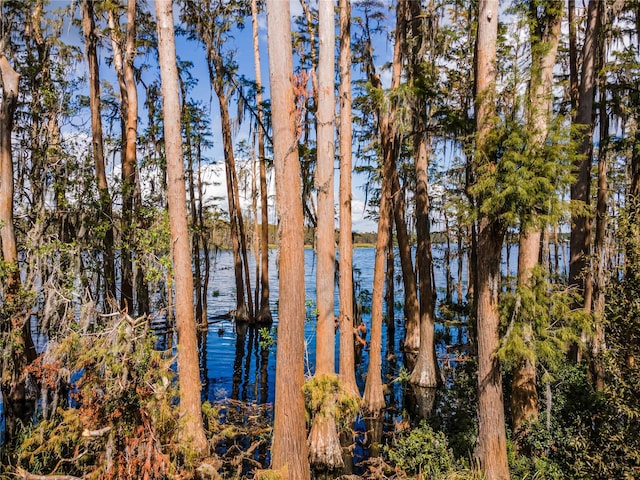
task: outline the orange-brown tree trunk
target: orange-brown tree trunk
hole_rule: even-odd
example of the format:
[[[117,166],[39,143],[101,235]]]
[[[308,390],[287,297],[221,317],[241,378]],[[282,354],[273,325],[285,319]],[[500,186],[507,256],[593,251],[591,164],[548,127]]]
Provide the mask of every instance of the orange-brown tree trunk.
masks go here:
[[[232,243],[236,289],[236,321],[246,322],[250,319],[245,292],[244,271],[241,250],[240,231],[238,223],[239,214],[234,191],[235,161],[233,150],[233,144],[231,130],[231,122],[228,109],[228,103],[222,86],[217,86],[218,82],[214,82],[214,88],[218,96],[220,109],[224,156],[225,156],[226,185],[230,225],[230,232]]]
[[[100,85],[99,66],[97,52],[97,36],[95,30],[95,25],[93,1],[82,0],[82,22],[88,65],[90,94],[89,92],[91,116],[92,138],[93,155],[97,186],[99,191],[100,213],[100,221],[106,224],[105,235],[103,242],[104,250],[104,256],[103,260],[106,289],[106,298],[111,299],[116,299],[116,282],[113,250],[114,240],[111,199],[108,187],[105,165],[104,153],[100,95]]]
[[[514,435],[518,438],[519,431],[526,422],[535,422],[538,417],[538,395],[536,383],[536,364],[531,358],[525,357],[518,362],[514,369],[511,393],[511,412]],[[517,283],[519,287],[531,287],[532,271],[539,261],[542,232],[539,228],[534,228],[520,232],[518,250],[518,262]],[[524,326],[524,341],[528,344],[534,342],[532,327],[530,322]]]
[[[260,304],[255,306],[258,310],[257,319],[260,323],[270,323],[272,318],[269,301],[269,246],[268,195],[266,167],[264,122],[260,53],[259,48],[258,15],[257,0],[252,0],[251,4],[253,36],[255,80],[257,93],[256,94],[258,125],[258,152],[259,164],[261,213],[260,240],[261,247],[260,252]]]
[[[379,415],[385,404],[382,386],[381,371],[381,355],[384,281],[385,275],[385,249],[389,247],[390,231],[393,211],[392,192],[396,161],[399,153],[400,143],[398,132],[394,125],[397,104],[393,100],[387,110],[379,108],[377,113],[378,126],[383,156],[383,170],[379,209],[379,215],[375,255],[372,301],[369,364],[364,393],[364,407],[375,416]],[[392,90],[398,88],[400,83],[401,71],[402,45],[404,22],[404,2],[399,2],[397,10],[397,21],[392,71]],[[369,80],[374,88],[381,89],[382,84],[373,64],[372,46],[370,43],[367,47],[367,70],[369,74]]]
[[[420,387],[435,388],[439,383],[439,373],[435,348],[435,292],[431,274],[433,266],[430,230],[430,222],[428,188],[428,172],[429,156],[427,142],[426,98],[420,94],[419,88],[427,78],[427,73],[424,68],[427,30],[419,2],[409,2],[410,22],[413,46],[409,64],[409,84],[418,89],[412,113],[416,184],[415,189],[417,247],[416,256],[418,275],[420,340],[418,355],[410,379],[411,383]]]
[[[334,180],[334,164],[335,152],[334,129],[335,107],[334,81],[335,69],[335,26],[333,0],[318,0],[318,35],[319,43],[317,133],[317,163],[315,173],[315,185],[317,192],[317,213],[316,248],[317,254],[316,287],[316,300],[318,313],[316,327],[316,378],[335,375],[335,288],[334,284],[335,274]],[[342,452],[335,419],[335,398],[328,394],[319,410],[313,417],[309,439],[310,458],[312,463],[333,469],[343,465]]]
[[[201,409],[201,389],[199,363],[193,297],[193,281],[188,229],[181,128],[180,122],[181,116],[174,32],[172,0],[156,0],[159,63],[160,67],[163,102],[165,149],[167,160],[167,195],[169,207],[172,253],[174,268],[176,299],[176,321],[178,337],[178,369],[180,392],[181,440],[203,456],[208,452],[208,443],[204,432]]]
[[[480,212],[478,221],[476,263],[476,309],[478,364],[478,434],[476,454],[485,477],[494,480],[506,480],[510,478],[507,457],[504,403],[502,389],[502,371],[495,354],[499,346],[499,319],[498,299],[500,288],[500,262],[505,230],[500,220],[488,213],[483,213],[481,208],[483,199],[479,199]],[[495,111],[496,50],[499,4],[498,0],[486,0],[479,3],[478,26],[475,57],[476,85],[476,168],[491,166],[495,161],[494,154],[487,144],[487,138],[492,128]]]
[[[416,277],[413,262],[411,256],[411,245],[409,240],[405,215],[406,205],[404,199],[404,193],[399,180],[394,158],[392,186],[393,216],[396,229],[396,235],[402,272],[404,292],[404,306],[405,336],[403,348],[409,364],[413,366],[420,344],[420,315]]]
[[[121,308],[133,312],[134,287],[132,254],[134,242],[134,200],[136,183],[138,100],[136,83],[134,73],[134,61],[136,53],[136,0],[128,0],[127,13],[127,29],[124,60],[124,75],[126,86],[127,107],[126,112],[126,131],[125,154],[122,166],[123,191],[122,228],[123,241],[124,241],[122,257],[123,270],[121,282],[122,293]]]
[[[340,58],[339,62],[340,76],[339,96],[340,106],[339,147],[340,153],[339,215],[340,221],[339,246],[339,256],[340,262],[339,269],[340,337],[340,352],[339,363],[340,377],[345,389],[359,395],[355,377],[354,320],[354,306],[353,273],[352,212],[351,208],[352,196],[352,135],[351,68],[351,6],[349,0],[339,0]]]
[[[266,0],[269,62],[277,206],[280,225],[280,253],[279,258],[280,292],[287,292],[279,299],[279,318],[276,366],[273,442],[271,451],[273,469],[288,469],[289,479],[310,479],[310,472],[306,434],[304,398],[302,389],[304,381],[304,328],[305,310],[304,267],[304,236],[300,168],[296,131],[295,108],[293,94],[293,67],[289,3],[276,0]]]
[[[120,280],[120,307],[133,314],[133,281],[132,242],[135,177],[135,135],[130,134],[129,123],[131,118],[135,118],[137,123],[137,106],[130,106],[129,102],[134,98],[137,104],[137,91],[133,85],[128,84],[127,78],[134,78],[133,71],[133,62],[135,54],[135,0],[131,0],[128,5],[127,13],[128,27],[124,53],[122,47],[122,32],[120,24],[115,12],[119,5],[115,5],[107,11],[108,22],[113,53],[113,63],[120,91],[120,107],[122,131],[121,142],[121,159],[122,181],[121,190],[122,200],[121,223],[120,266],[121,271]],[[129,148],[128,143],[131,136],[134,140],[133,150]],[[134,109],[136,114],[130,114],[129,109]],[[137,135],[136,127],[131,131]],[[133,153],[134,158],[133,164],[130,157]]]
[[[590,0],[588,4],[585,35],[581,58],[581,71],[577,97],[577,110],[573,124],[578,127],[576,159],[574,166],[575,181],[571,188],[571,200],[588,206],[590,202],[591,169],[592,161],[595,87],[596,79],[596,63],[599,49],[598,45],[601,24],[600,17],[600,2],[596,0]],[[591,217],[583,211],[572,215],[572,225],[570,237],[570,257],[569,284],[577,288],[584,297],[584,307],[586,311],[591,311],[591,285],[588,259],[591,251]]]

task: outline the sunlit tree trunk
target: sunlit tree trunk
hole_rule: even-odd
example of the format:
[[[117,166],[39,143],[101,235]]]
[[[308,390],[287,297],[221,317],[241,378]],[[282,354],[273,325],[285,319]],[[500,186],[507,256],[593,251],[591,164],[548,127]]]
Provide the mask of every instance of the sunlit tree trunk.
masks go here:
[[[93,155],[96,178],[99,194],[101,222],[106,224],[104,243],[104,255],[103,264],[107,298],[116,299],[116,286],[113,250],[114,238],[111,201],[106,174],[104,154],[102,119],[101,114],[99,65],[97,53],[97,38],[95,30],[95,23],[93,6],[95,2],[88,0],[82,0],[82,23],[88,64],[89,82],[89,94],[91,117]]]
[[[159,63],[161,74],[162,85],[165,149],[167,160],[167,181],[172,251],[175,279],[176,301],[176,320],[178,336],[178,369],[180,393],[181,440],[204,456],[208,451],[208,445],[203,426],[201,408],[201,386],[193,298],[193,281],[187,219],[186,192],[184,180],[184,170],[180,121],[180,106],[172,5],[172,0],[156,0]]]
[[[389,246],[390,228],[393,212],[392,193],[396,162],[399,153],[400,141],[398,132],[394,124],[396,109],[396,102],[392,101],[386,110],[379,106],[377,114],[379,134],[382,146],[383,162],[383,169],[379,209],[379,216],[375,255],[372,300],[369,364],[364,393],[364,407],[375,416],[378,416],[385,405],[381,375],[381,354],[385,255],[385,249]],[[400,2],[397,9],[397,23],[392,70],[392,90],[399,87],[402,66],[401,61],[404,20],[404,2]],[[373,66],[372,45],[369,43],[367,57],[369,79],[374,88],[382,89],[382,83]]]
[[[502,375],[499,362],[495,355],[499,345],[499,319],[498,300],[500,288],[500,259],[505,230],[501,220],[480,210],[477,235],[476,298],[478,365],[478,434],[476,454],[483,472],[488,479],[503,480],[510,478],[507,457],[504,403],[502,389]],[[487,0],[479,2],[478,27],[475,52],[476,84],[476,168],[494,164],[495,159],[486,142],[492,127],[495,111],[496,49],[499,5],[497,0]]]
[[[318,4],[319,14],[318,34],[319,40],[317,128],[317,163],[315,173],[315,187],[317,191],[317,238],[316,301],[318,310],[316,328],[316,378],[335,374],[335,314],[334,310],[335,248],[334,204],[334,173],[335,144],[334,137],[335,109],[334,78],[335,70],[335,35],[334,4],[333,0],[320,0]],[[313,416],[309,440],[309,446],[311,463],[335,469],[343,465],[342,453],[334,415],[335,406],[330,405],[336,401],[328,394],[320,411]]]
[[[122,185],[121,190],[122,200],[121,223],[120,266],[121,271],[120,280],[120,307],[133,313],[133,277],[130,238],[132,226],[133,197],[135,180],[134,172],[130,171],[132,167],[127,156],[128,125],[129,113],[129,102],[128,87],[125,75],[124,62],[124,56],[121,45],[122,34],[119,22],[114,11],[117,7],[113,6],[107,10],[107,15],[113,54],[113,64],[118,82],[120,93],[120,107],[122,131],[121,142]],[[131,0],[132,6],[135,6],[135,0]],[[130,31],[135,32],[133,24]]]
[[[279,258],[280,292],[287,292],[280,298],[275,390],[273,443],[271,452],[273,469],[288,469],[289,479],[310,479],[310,471],[306,436],[304,400],[302,388],[304,381],[304,321],[305,317],[304,238],[300,167],[296,134],[296,124],[293,91],[293,67],[289,3],[276,0],[266,0],[267,17],[272,116],[274,158],[278,215],[280,226],[280,253]]]
[[[126,130],[125,157],[122,167],[123,191],[123,208],[122,212],[124,245],[123,254],[122,296],[121,307],[133,313],[133,268],[131,254],[133,249],[134,221],[134,200],[136,180],[137,138],[138,104],[137,90],[133,66],[136,53],[136,0],[128,0],[127,15],[127,29],[124,60],[124,74],[126,85],[127,106],[126,115]]]
[[[339,138],[340,160],[339,211],[340,215],[339,252],[340,263],[339,267],[340,329],[340,357],[339,361],[340,377],[345,389],[359,395],[355,377],[354,322],[354,301],[353,275],[352,212],[351,208],[352,196],[352,140],[351,75],[351,7],[350,0],[339,0],[340,56],[339,64],[340,72],[340,84],[339,88],[340,114]]]
[[[259,323],[270,323],[272,318],[269,301],[269,241],[268,236],[269,226],[268,203],[268,195],[266,165],[264,121],[260,55],[259,44],[257,0],[252,0],[251,4],[252,16],[254,59],[255,80],[257,92],[256,96],[258,125],[258,159],[259,157],[261,215],[260,238],[261,249],[260,254],[260,304],[255,306],[258,310],[257,319]]]
[[[439,375],[435,349],[435,292],[431,276],[433,266],[430,231],[430,219],[428,189],[428,173],[429,155],[427,143],[427,110],[426,99],[417,91],[412,116],[414,134],[413,138],[416,175],[415,197],[416,209],[416,227],[417,243],[416,260],[418,273],[420,338],[418,355],[410,378],[411,384],[434,389],[439,384]],[[420,2],[409,2],[412,45],[409,67],[409,82],[414,89],[419,89],[421,84],[426,81],[426,73],[424,69],[427,31]]]

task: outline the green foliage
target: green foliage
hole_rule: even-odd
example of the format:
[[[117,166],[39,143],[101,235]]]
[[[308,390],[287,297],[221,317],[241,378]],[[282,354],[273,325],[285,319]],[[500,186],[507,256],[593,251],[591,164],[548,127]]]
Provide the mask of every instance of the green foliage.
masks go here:
[[[506,368],[511,368],[525,359],[542,363],[549,372],[555,371],[564,360],[570,344],[580,342],[580,333],[591,329],[591,316],[582,309],[574,309],[576,298],[575,292],[548,282],[547,276],[539,266],[532,273],[530,286],[518,286],[515,295],[505,295],[501,304],[501,314],[502,328],[505,336],[497,355]]]
[[[567,478],[565,474],[558,464],[549,455],[554,445],[553,432],[548,429],[540,420],[539,422],[528,423],[523,430],[524,434],[518,443],[519,455],[516,454],[513,442],[509,442],[509,465],[514,479],[546,479],[561,480]]]
[[[157,209],[149,207],[140,213],[143,217],[149,220],[148,224],[148,228],[136,230],[136,250],[138,253],[138,257],[137,261],[143,264],[143,269],[146,281],[151,282],[157,282],[163,280],[173,272],[171,253],[171,242],[168,211],[165,209]]]
[[[34,368],[41,368],[44,372],[63,363],[70,371],[77,372],[72,394],[75,407],[57,411],[50,419],[39,422],[33,430],[25,435],[17,450],[18,466],[37,473],[68,472],[85,475],[89,478],[121,478],[132,475],[138,478],[166,478],[174,473],[175,467],[193,456],[176,442],[179,424],[177,408],[174,401],[177,396],[172,367],[174,358],[154,349],[155,339],[149,332],[145,318],[135,320],[125,315],[118,315],[91,335],[72,333],[59,343],[49,345],[56,350],[47,353],[48,363],[43,362]]]
[[[434,429],[447,433],[448,443],[457,459],[467,459],[471,457],[475,448],[477,436],[477,363],[473,360],[468,360],[459,365],[449,366],[443,366],[442,371],[447,387],[439,391],[437,398],[439,415],[434,416],[431,422]]]
[[[263,327],[258,330],[259,340],[259,344],[262,349],[271,349],[276,343],[276,337],[275,333],[272,333],[270,328],[266,327]]]
[[[316,415],[330,415],[334,417],[339,428],[343,428],[347,427],[360,410],[361,402],[360,396],[345,390],[337,375],[327,375],[314,376],[306,380],[303,387],[307,417],[309,421]]]
[[[397,376],[393,381],[395,383],[401,383],[405,384],[409,382],[411,375],[411,371],[410,371],[402,365]]]
[[[83,468],[95,461],[95,455],[92,451],[78,448],[84,444],[82,437],[83,428],[78,409],[59,409],[51,418],[42,420],[32,428],[22,430],[18,443],[18,460],[20,464],[28,467],[30,471],[36,473],[57,471],[59,466],[63,466],[65,472],[72,474],[78,474],[82,472]],[[78,456],[83,450],[85,455]],[[90,441],[86,441],[87,446],[90,446]]]
[[[319,311],[313,300],[309,299],[305,301],[305,321],[310,322],[314,321],[316,320],[319,313]]]
[[[508,118],[496,122],[488,135],[486,146],[487,156],[478,157],[476,170],[477,174],[476,182],[469,191],[479,199],[479,211],[487,216],[500,218],[509,225],[521,224],[526,226],[532,224],[539,226],[556,220],[565,208],[557,193],[572,182],[571,169],[574,148],[567,129],[559,127],[551,132],[548,140],[542,148],[535,146],[534,133],[522,120]]]
[[[410,475],[420,474],[425,478],[430,478],[435,480],[447,478],[446,474],[456,469],[456,462],[452,451],[449,447],[446,437],[443,432],[434,432],[432,428],[423,421],[419,427],[404,431],[394,437],[391,446],[385,446],[384,452],[391,464]]]

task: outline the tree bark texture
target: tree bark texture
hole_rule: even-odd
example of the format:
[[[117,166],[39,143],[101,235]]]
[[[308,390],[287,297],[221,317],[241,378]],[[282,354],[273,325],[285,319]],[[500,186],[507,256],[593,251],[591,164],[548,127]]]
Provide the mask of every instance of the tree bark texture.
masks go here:
[[[193,298],[193,281],[187,218],[186,194],[182,146],[180,106],[172,4],[172,0],[156,0],[159,63],[161,71],[163,106],[165,149],[167,158],[167,195],[169,207],[172,253],[174,267],[176,300],[176,321],[178,337],[178,368],[180,393],[181,439],[202,455],[208,453],[208,444],[204,432],[201,409],[201,388],[197,340]]]
[[[318,77],[317,144],[317,160],[315,182],[317,193],[318,220],[317,225],[317,242],[316,299],[318,312],[316,328],[316,374],[335,374],[335,342],[334,285],[335,273],[334,176],[333,172],[335,153],[334,130],[335,107],[334,78],[335,63],[334,58],[335,34],[333,0],[319,0],[319,60]]]
[[[228,100],[224,92],[224,86],[221,85],[222,78],[216,80],[214,88],[218,97],[220,109],[224,153],[228,203],[231,231],[236,287],[236,321],[247,322],[252,316],[251,310],[247,306],[247,301],[251,302],[250,287],[247,291],[249,299],[245,297],[244,265],[242,256],[243,244],[242,240],[243,232],[240,227],[241,210],[235,190],[236,178],[235,160],[233,150],[233,142],[231,130],[231,121],[228,108]]]
[[[266,0],[270,77],[277,206],[280,225],[280,254],[279,261],[280,283],[279,291],[287,294],[280,299],[275,389],[274,426],[272,450],[272,467],[276,470],[287,466],[291,479],[309,479],[310,473],[306,435],[304,399],[302,388],[304,381],[304,321],[305,317],[303,212],[302,208],[300,166],[296,133],[295,108],[293,94],[293,67],[289,3],[277,0]]]
[[[334,299],[335,259],[334,195],[334,163],[335,151],[334,130],[335,108],[334,80],[335,68],[335,28],[333,0],[319,0],[318,5],[318,26],[319,48],[318,79],[317,140],[317,163],[315,173],[315,185],[317,192],[317,209],[318,207],[316,238],[317,263],[316,276],[316,299],[318,313],[316,327],[316,361],[315,376],[335,375],[335,324]],[[343,463],[341,446],[334,414],[335,409],[331,404],[313,416],[309,442],[311,463],[331,468],[341,467]],[[334,398],[326,398],[324,402],[333,403]]]
[[[268,195],[266,166],[264,122],[261,66],[259,44],[258,13],[257,0],[251,0],[255,76],[258,129],[258,154],[259,162],[261,214],[260,241],[261,248],[260,253],[260,280],[261,284],[259,309],[257,318],[259,323],[270,323],[272,318],[269,301],[269,238]]]
[[[588,4],[585,37],[582,52],[581,72],[577,98],[578,102],[577,110],[574,120],[574,125],[579,128],[577,142],[576,159],[574,163],[575,182],[571,187],[571,200],[588,206],[590,202],[591,171],[593,142],[594,108],[597,57],[599,48],[600,23],[599,0],[590,0]],[[591,249],[591,218],[585,211],[572,215],[572,225],[570,237],[570,259],[569,284],[578,288],[579,292],[584,295],[584,307],[587,311],[591,311],[591,287],[588,257]]]
[[[136,53],[136,0],[128,0],[127,9],[127,30],[124,57],[124,78],[126,89],[124,94],[127,98],[127,103],[125,122],[125,134],[126,140],[124,144],[125,154],[123,158],[122,169],[122,230],[123,244],[121,256],[122,269],[121,288],[121,308],[130,313],[134,312],[133,301],[134,295],[133,291],[134,287],[133,273],[132,252],[134,248],[134,202],[136,182],[138,102],[137,89],[134,72],[134,61]]]
[[[478,435],[476,454],[483,472],[487,478],[494,480],[505,480],[510,478],[507,458],[504,404],[502,392],[501,368],[495,354],[499,345],[499,320],[498,299],[500,288],[500,265],[502,245],[505,231],[499,219],[481,212],[478,222],[476,261],[476,307],[478,362]],[[498,24],[498,0],[479,1],[478,25],[475,62],[476,76],[476,153],[475,164],[480,167],[495,162],[494,153],[487,147],[487,137],[492,127],[495,110],[496,48]]]
[[[428,172],[429,158],[427,140],[426,98],[418,93],[412,114],[414,135],[413,136],[416,175],[415,198],[417,247],[416,258],[418,275],[420,340],[418,354],[410,379],[411,383],[420,387],[435,388],[440,382],[435,347],[435,291],[431,274],[433,266],[430,231],[430,219],[428,189]],[[427,76],[423,66],[426,46],[426,25],[419,2],[409,2],[410,22],[413,47],[410,54],[409,83],[415,88],[421,88]],[[447,286],[449,281],[447,272]]]
[[[4,54],[0,52],[0,236],[2,247],[2,261],[13,269],[8,269],[3,289],[2,316],[0,316],[0,328],[10,340],[5,347],[1,361],[2,373],[0,386],[3,397],[6,435],[5,441],[9,443],[14,441],[19,423],[28,424],[35,408],[35,400],[28,392],[25,376],[25,370],[29,363],[35,359],[35,353],[28,323],[29,317],[22,314],[19,305],[19,295],[21,284],[17,246],[14,225],[13,206],[14,186],[12,149],[11,140],[18,97],[20,76],[9,63]]]
[[[406,205],[404,198],[404,193],[399,180],[394,160],[392,186],[392,207],[398,245],[398,254],[400,258],[404,290],[404,305],[405,337],[403,347],[405,353],[412,364],[417,354],[420,343],[420,326],[419,322],[420,316],[416,276],[411,255],[411,245],[409,239],[405,215]]]
[[[339,95],[340,107],[339,145],[340,155],[339,216],[340,220],[339,247],[339,256],[340,262],[339,269],[340,337],[339,361],[340,377],[346,390],[359,395],[358,389],[355,377],[355,366],[354,331],[355,325],[354,310],[353,269],[352,212],[351,206],[352,200],[352,136],[351,63],[351,7],[350,0],[339,0],[340,55],[339,59],[340,77]]]
[[[372,293],[371,328],[369,360],[369,364],[364,393],[364,406],[374,416],[378,416],[385,405],[382,383],[381,361],[383,304],[383,296],[385,273],[385,250],[389,245],[393,211],[392,193],[396,162],[399,153],[400,141],[397,130],[394,125],[396,106],[392,101],[387,110],[377,108],[378,126],[383,155],[383,170],[379,210],[379,215],[374,265],[374,273]],[[398,5],[396,33],[392,70],[392,90],[399,86],[401,74],[401,59],[404,19],[403,9],[404,1]],[[367,57],[369,79],[374,88],[381,89],[382,85],[379,75],[375,71],[371,50],[373,46],[369,45]],[[387,302],[394,302],[391,297]]]

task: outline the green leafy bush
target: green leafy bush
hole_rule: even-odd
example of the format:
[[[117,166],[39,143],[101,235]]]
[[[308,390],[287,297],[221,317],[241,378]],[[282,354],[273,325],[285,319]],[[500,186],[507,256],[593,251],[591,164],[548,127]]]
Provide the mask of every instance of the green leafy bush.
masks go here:
[[[450,449],[445,435],[441,432],[435,432],[424,420],[419,427],[399,433],[394,439],[391,446],[386,446],[384,451],[390,463],[400,470],[410,475],[422,474],[424,478],[437,479],[443,479],[457,468],[453,453]]]

